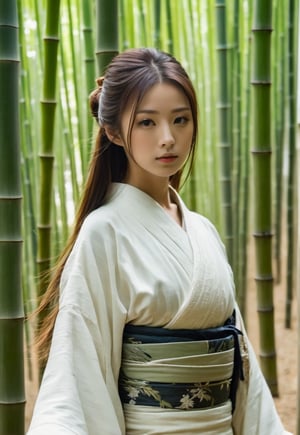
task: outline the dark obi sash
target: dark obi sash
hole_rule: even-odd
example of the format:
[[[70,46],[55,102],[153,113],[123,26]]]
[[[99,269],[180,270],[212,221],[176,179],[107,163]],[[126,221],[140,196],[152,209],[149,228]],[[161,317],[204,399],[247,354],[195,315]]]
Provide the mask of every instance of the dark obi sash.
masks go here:
[[[222,326],[214,328],[191,330],[178,329],[174,330],[158,327],[139,326],[128,324],[124,328],[122,362],[119,379],[119,392],[122,403],[133,405],[155,406],[185,410],[214,407],[225,403],[230,399],[232,403],[232,413],[235,407],[236,393],[239,380],[244,380],[239,341],[239,336],[243,333],[235,327],[235,318],[234,313]]]

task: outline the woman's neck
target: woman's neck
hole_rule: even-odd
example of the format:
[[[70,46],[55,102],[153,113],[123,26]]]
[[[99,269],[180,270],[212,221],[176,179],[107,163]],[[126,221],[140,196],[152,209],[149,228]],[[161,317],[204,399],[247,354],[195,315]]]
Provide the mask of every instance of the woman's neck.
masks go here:
[[[139,180],[134,180],[129,178],[123,182],[127,184],[134,186],[148,195],[160,205],[175,221],[177,223],[182,227],[182,218],[181,214],[180,209],[177,204],[172,198],[169,184],[169,180],[161,180],[163,179],[155,180],[150,180],[146,183]]]

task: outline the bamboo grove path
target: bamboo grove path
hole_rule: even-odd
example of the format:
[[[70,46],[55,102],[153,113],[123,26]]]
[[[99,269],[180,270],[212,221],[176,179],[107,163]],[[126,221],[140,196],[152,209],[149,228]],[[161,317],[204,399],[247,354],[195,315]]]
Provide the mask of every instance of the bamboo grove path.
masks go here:
[[[286,430],[296,434],[296,424],[297,380],[297,345],[298,341],[297,332],[298,325],[297,310],[297,301],[295,296],[292,303],[292,316],[291,329],[286,329],[284,324],[285,322],[285,308],[286,282],[284,270],[283,269],[282,279],[280,283],[275,282],[274,289],[275,329],[279,391],[279,397],[275,399],[275,404]],[[254,249],[250,245],[249,256],[248,287],[247,314],[247,327],[248,333],[256,354],[258,355],[259,349],[259,342],[258,319],[256,311],[256,286],[253,278],[254,274]],[[284,251],[283,260],[283,267],[286,261],[286,254]]]

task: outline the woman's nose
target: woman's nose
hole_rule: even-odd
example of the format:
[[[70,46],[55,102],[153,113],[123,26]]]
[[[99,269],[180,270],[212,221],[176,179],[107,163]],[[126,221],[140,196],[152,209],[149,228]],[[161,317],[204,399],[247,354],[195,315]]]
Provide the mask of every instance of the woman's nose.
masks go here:
[[[161,131],[161,135],[160,142],[162,147],[164,147],[168,148],[174,145],[175,141],[174,136],[171,129],[169,125],[166,125],[162,127]]]

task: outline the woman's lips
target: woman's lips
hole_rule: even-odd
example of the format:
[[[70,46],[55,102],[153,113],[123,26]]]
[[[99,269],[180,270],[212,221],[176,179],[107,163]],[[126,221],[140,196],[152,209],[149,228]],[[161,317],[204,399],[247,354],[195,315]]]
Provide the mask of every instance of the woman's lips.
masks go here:
[[[172,162],[177,159],[178,156],[176,155],[163,155],[165,156],[158,157],[157,160],[162,161],[160,162],[168,163]]]

